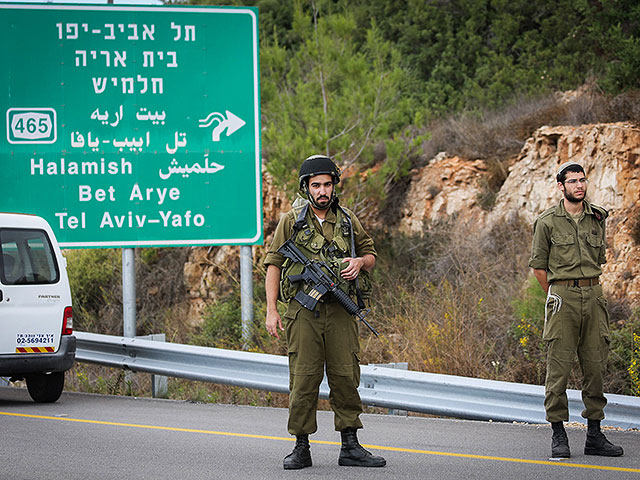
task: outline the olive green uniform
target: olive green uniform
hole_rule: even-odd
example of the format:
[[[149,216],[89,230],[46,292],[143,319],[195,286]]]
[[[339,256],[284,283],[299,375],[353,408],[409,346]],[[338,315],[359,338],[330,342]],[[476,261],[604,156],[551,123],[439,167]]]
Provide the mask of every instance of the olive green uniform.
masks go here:
[[[569,415],[566,389],[569,376],[577,355],[583,375],[582,397],[585,407],[581,416],[591,420],[603,420],[606,401],[603,392],[603,379],[609,347],[609,321],[606,303],[598,277],[602,272],[600,265],[605,263],[605,220],[608,214],[603,208],[592,205],[585,201],[583,212],[576,220],[568,214],[562,200],[559,205],[546,211],[535,221],[530,268],[547,270],[547,279],[550,285],[546,301],[543,337],[548,343],[547,370],[545,388],[545,405],[547,422],[569,421]]]
[[[281,282],[281,297],[289,303],[283,319],[287,341],[289,358],[290,390],[288,431],[294,435],[312,434],[317,430],[316,415],[319,387],[323,379],[325,364],[330,390],[330,403],[335,415],[334,422],[336,431],[342,431],[349,427],[363,428],[359,416],[362,411],[361,400],[357,389],[360,381],[358,323],[343,307],[327,296],[322,298],[313,311],[309,311],[282,289],[287,289],[286,282]],[[350,256],[351,234],[338,217],[343,217],[333,208],[329,209],[322,226],[309,207],[306,217],[306,227],[296,235],[295,244],[317,259],[327,260],[322,254],[331,245],[337,244],[342,257]],[[284,257],[276,251],[288,239],[292,237],[296,220],[300,210],[294,209],[283,216],[277,227],[264,264],[278,266],[284,275],[287,271]],[[353,213],[347,211],[351,221],[356,255],[360,257],[369,254],[376,256],[373,242]],[[304,288],[297,284],[289,287],[295,289]],[[366,277],[367,273],[361,270],[359,277]]]

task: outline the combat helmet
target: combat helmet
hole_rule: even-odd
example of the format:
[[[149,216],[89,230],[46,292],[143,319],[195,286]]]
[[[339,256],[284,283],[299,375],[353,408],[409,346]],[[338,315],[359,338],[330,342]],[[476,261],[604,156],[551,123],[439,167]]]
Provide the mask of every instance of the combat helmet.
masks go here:
[[[308,198],[311,203],[317,208],[323,208],[318,205],[310,194],[308,188],[309,178],[316,175],[327,174],[332,177],[334,185],[340,183],[340,170],[331,159],[330,157],[323,155],[313,155],[305,159],[300,168],[299,175],[299,188]],[[336,193],[334,188],[330,204],[331,205],[336,197]]]

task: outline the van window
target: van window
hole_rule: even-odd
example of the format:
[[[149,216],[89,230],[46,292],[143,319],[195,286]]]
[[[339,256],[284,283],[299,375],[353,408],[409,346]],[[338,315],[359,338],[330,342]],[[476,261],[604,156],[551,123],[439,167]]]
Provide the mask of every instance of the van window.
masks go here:
[[[10,285],[45,284],[57,283],[59,279],[59,270],[51,244],[45,231],[33,229],[0,229],[0,279],[3,284]]]

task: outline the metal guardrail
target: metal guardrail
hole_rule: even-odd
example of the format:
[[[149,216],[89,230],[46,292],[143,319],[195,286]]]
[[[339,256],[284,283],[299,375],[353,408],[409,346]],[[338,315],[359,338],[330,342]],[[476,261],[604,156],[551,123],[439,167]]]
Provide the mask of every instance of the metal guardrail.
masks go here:
[[[532,423],[545,423],[544,401],[544,387],[538,386],[387,368],[376,365],[362,365],[361,372],[360,396],[365,405],[404,410],[457,418]],[[288,359],[282,356],[151,341],[138,338],[117,337],[83,332],[75,332],[77,339],[76,357],[78,361],[149,373],[283,393],[289,393]],[[604,425],[626,428],[640,428],[640,398],[607,393],[608,404],[605,409]],[[568,390],[570,422],[586,422],[579,414],[583,408],[580,391]],[[320,388],[320,398],[328,398],[329,388],[325,377]]]

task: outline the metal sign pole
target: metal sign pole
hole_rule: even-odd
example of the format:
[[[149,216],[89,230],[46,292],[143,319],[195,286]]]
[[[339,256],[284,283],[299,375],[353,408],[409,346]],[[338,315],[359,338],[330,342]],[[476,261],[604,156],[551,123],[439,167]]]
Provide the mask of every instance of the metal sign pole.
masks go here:
[[[135,250],[132,248],[122,248],[122,280],[123,302],[123,333],[124,337],[135,337],[136,333],[136,297],[135,274]],[[124,379],[127,390],[131,395],[133,377],[133,372],[129,371],[125,371],[125,375]]]
[[[135,249],[131,248],[124,248],[122,251],[122,277],[123,299],[123,333],[125,337],[135,337],[136,333],[136,295],[135,272],[135,265],[134,258]]]
[[[242,330],[242,339],[245,346],[250,339],[253,322],[253,293],[252,270],[252,250],[251,246],[240,246],[241,296],[241,308]]]

